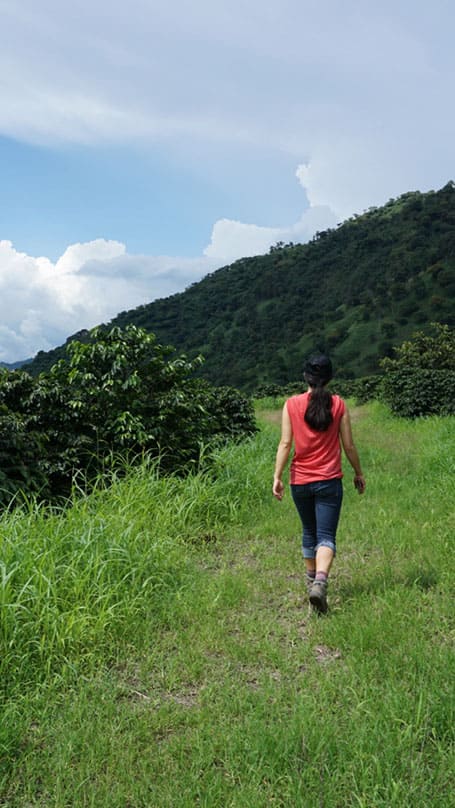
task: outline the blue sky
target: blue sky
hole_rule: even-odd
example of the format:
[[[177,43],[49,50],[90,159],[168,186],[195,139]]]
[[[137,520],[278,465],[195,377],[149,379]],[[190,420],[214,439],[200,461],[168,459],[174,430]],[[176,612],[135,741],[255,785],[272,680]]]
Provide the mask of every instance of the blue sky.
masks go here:
[[[118,239],[127,243],[132,252],[168,254],[200,255],[207,243],[212,223],[223,216],[261,223],[266,226],[284,225],[298,217],[305,202],[304,192],[295,180],[292,160],[283,155],[282,160],[270,159],[268,172],[263,169],[269,155],[256,151],[246,154],[242,151],[235,156],[236,171],[243,174],[244,182],[239,190],[239,177],[227,174],[221,181],[215,164],[209,173],[207,158],[204,173],[197,172],[197,166],[188,168],[178,156],[171,159],[164,148],[147,149],[136,145],[124,146],[83,147],[70,145],[51,148],[22,142],[5,137],[0,139],[0,205],[3,231],[19,250],[57,260],[69,244],[79,241],[89,241],[99,237]],[[268,193],[272,184],[273,194]]]
[[[14,361],[61,343],[71,333],[110,319],[117,312],[181,290],[210,271],[243,256],[265,252],[278,240],[307,241],[315,232],[409,190],[439,188],[455,176],[454,50],[452,41],[455,13],[449,0],[429,3],[385,0],[380,4],[356,0],[195,0],[190,4],[183,0],[74,0],[70,5],[57,0],[0,0],[0,361]]]

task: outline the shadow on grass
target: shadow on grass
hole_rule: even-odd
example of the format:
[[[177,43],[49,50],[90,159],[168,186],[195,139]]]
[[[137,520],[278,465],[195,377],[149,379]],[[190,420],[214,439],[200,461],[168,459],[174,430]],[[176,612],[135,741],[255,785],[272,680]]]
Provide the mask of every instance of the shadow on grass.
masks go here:
[[[408,588],[412,588],[416,587],[422,591],[427,591],[436,587],[440,578],[438,571],[431,565],[420,567],[416,565],[412,565],[407,568],[401,568],[396,574],[388,570],[383,573],[370,578],[366,576],[362,579],[346,580],[339,582],[336,588],[339,594],[343,597],[355,597],[366,593],[373,594],[383,593],[397,586],[404,586]]]

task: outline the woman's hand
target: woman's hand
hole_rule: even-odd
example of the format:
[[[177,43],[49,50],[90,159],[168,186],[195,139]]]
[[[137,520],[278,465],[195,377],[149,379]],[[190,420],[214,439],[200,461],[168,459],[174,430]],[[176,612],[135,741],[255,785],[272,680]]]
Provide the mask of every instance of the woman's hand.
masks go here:
[[[277,478],[274,478],[273,487],[272,491],[274,496],[280,501],[282,500],[284,493],[284,485],[281,479]]]
[[[364,478],[363,475],[359,474],[360,475],[355,475],[354,480],[354,485],[357,490],[359,494],[363,494],[365,490],[366,486],[366,483]]]

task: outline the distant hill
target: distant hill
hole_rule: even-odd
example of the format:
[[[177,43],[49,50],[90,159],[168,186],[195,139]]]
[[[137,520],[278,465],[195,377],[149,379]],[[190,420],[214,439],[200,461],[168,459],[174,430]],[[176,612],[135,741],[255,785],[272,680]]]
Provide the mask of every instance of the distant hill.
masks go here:
[[[9,370],[13,370],[21,368],[25,365],[32,362],[31,358],[23,360],[11,363],[8,363],[0,362],[0,366]]]
[[[327,350],[332,357],[338,377],[351,378],[378,371],[378,359],[392,353],[393,346],[434,320],[455,325],[455,184],[451,182],[438,191],[407,193],[379,208],[372,208],[361,215],[354,216],[336,228],[319,233],[306,245],[277,245],[266,255],[242,259],[209,275],[183,292],[119,314],[108,325],[125,327],[129,322],[155,332],[159,339],[192,356],[200,352],[207,358],[201,374],[218,384],[231,384],[250,391],[263,382],[285,383],[300,378],[303,358],[314,349]],[[46,353],[40,352],[28,367],[34,374],[46,369],[65,353],[62,347]]]

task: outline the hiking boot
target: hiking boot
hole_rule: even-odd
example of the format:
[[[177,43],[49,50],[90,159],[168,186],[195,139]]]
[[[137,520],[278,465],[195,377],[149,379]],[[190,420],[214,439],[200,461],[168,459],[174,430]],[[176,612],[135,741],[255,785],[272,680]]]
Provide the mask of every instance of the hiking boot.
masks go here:
[[[315,582],[315,578],[307,575],[305,577],[306,588],[309,594],[313,585]]]
[[[312,585],[309,594],[309,599],[311,604],[318,612],[323,613],[327,612],[327,581],[316,580]]]

